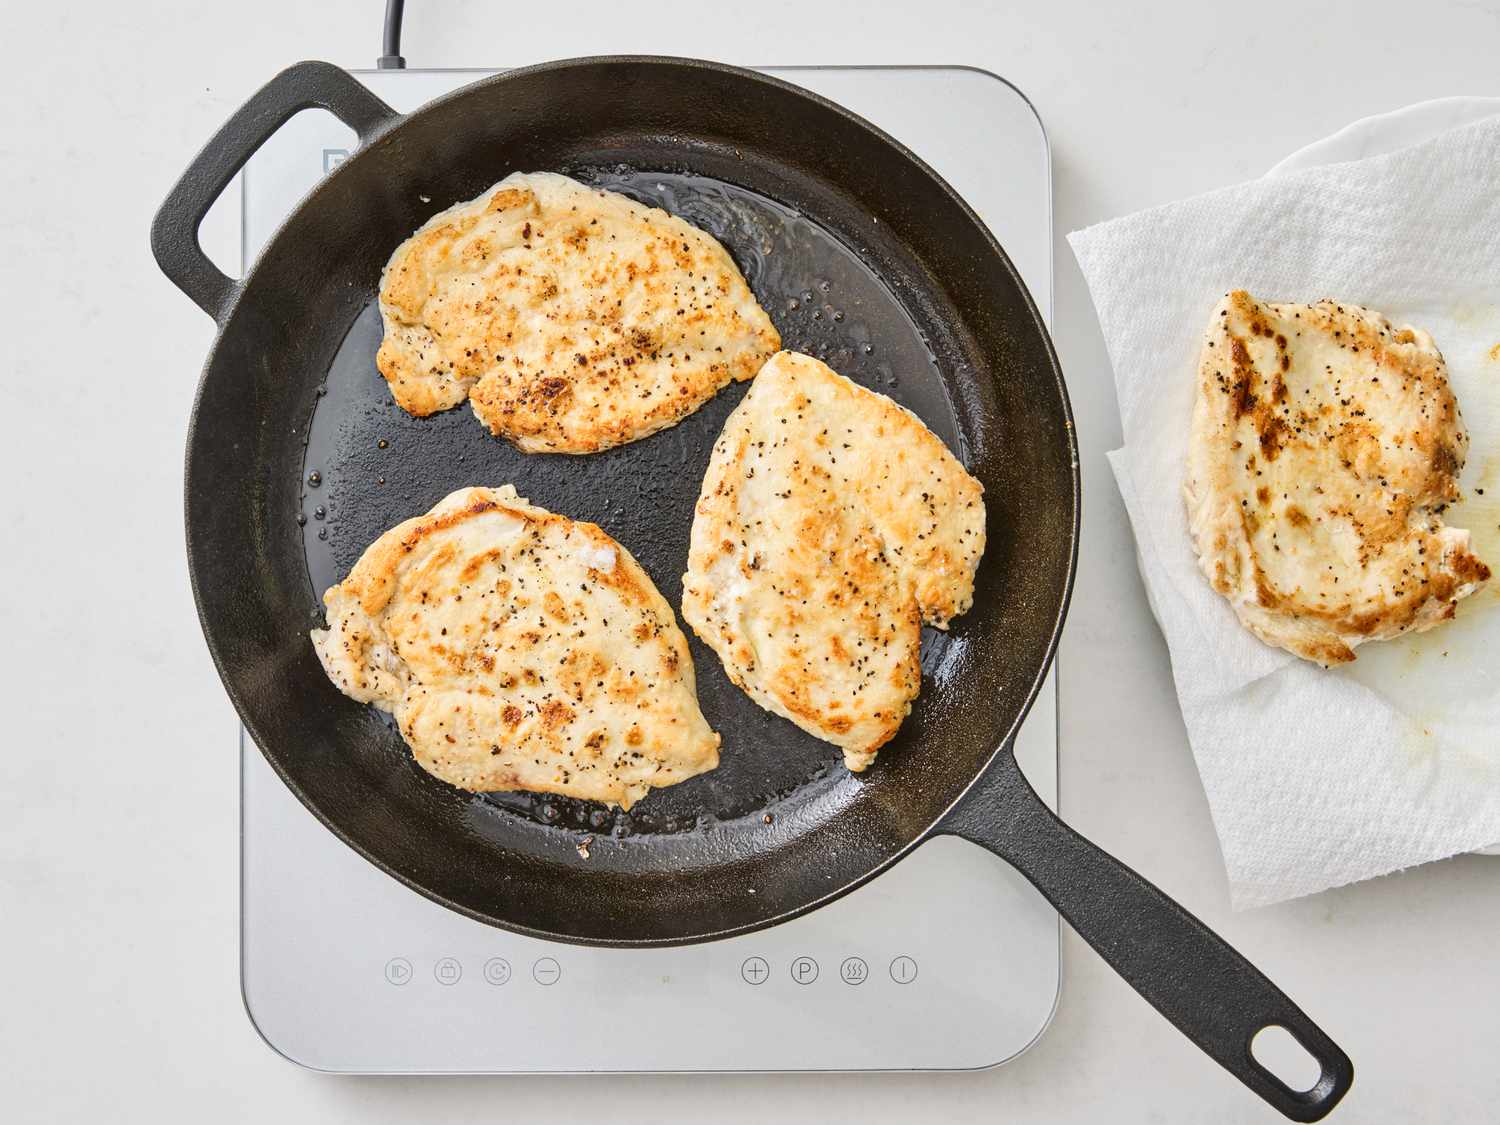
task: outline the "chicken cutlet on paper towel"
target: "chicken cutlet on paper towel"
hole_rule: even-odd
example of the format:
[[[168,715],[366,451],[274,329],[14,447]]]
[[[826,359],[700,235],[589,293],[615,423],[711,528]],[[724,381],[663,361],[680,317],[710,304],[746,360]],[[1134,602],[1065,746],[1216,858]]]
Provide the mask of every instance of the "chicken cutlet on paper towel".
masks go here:
[[[1329,300],[1308,304],[1267,303],[1235,290],[1213,312],[1200,357],[1198,395],[1192,419],[1185,497],[1200,567],[1216,591],[1227,598],[1243,625],[1263,641],[1325,666],[1352,662],[1359,644],[1432,628],[1453,616],[1458,602],[1476,592],[1490,577],[1490,568],[1471,551],[1469,531],[1444,525],[1443,508],[1459,499],[1458,478],[1469,442],[1441,353],[1430,336],[1416,327],[1397,327],[1374,311]]]

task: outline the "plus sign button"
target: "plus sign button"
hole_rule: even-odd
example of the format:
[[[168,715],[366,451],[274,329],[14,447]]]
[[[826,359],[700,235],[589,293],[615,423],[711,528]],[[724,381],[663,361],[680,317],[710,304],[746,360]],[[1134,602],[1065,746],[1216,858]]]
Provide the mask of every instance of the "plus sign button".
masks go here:
[[[741,965],[741,978],[751,985],[759,985],[765,982],[770,974],[769,966],[764,958],[757,956],[748,957]]]

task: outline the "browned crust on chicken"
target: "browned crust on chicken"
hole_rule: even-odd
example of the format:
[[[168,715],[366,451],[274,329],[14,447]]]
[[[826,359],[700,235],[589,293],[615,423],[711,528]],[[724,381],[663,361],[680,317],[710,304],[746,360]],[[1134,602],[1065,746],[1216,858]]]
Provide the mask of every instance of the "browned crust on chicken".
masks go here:
[[[469,488],[452,494],[429,512],[388,530],[367,549],[346,579],[325,594],[329,628],[312,632],[314,644],[331,679],[348,696],[392,712],[419,765],[453,785],[477,791],[517,789],[595,799],[628,807],[649,791],[715,768],[719,741],[697,707],[692,661],[671,609],[627,551],[599,528],[528,505],[508,486],[500,489]]]
[[[841,748],[850,770],[862,770],[899,728],[920,688],[920,630],[924,621],[943,628],[972,601],[974,576],[986,540],[982,487],[919,419],[883,395],[859,387],[811,357],[783,351],[766,364],[716,444],[698,501],[684,586],[683,616],[718,654],[730,678],[762,706]]]
[[[675,423],[702,405],[729,381],[750,379],[781,342],[725,248],[705,232],[668,213],[551,173],[513,174],[481,197],[439,214],[398,249],[386,267],[379,300],[386,331],[376,362],[400,407],[420,417],[469,401],[477,417],[495,434],[530,452],[586,453],[633,441]]]
[[[1457,479],[1469,445],[1442,356],[1429,335],[1411,327],[1397,328],[1377,312],[1328,300],[1309,305],[1263,303],[1235,290],[1216,307],[1202,348],[1185,494],[1200,565],[1215,590],[1227,598],[1246,627],[1267,642],[1326,666],[1353,661],[1358,644],[1432,627],[1453,616],[1457,603],[1489,580],[1490,570],[1469,548],[1469,532],[1443,524],[1442,510],[1460,497]]]

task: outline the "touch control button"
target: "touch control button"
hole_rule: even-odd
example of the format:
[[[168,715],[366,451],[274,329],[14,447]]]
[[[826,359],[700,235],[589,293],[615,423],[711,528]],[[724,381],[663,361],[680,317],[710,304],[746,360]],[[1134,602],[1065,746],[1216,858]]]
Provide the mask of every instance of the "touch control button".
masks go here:
[[[511,979],[512,971],[511,965],[503,958],[496,957],[487,960],[483,968],[483,974],[486,981],[493,986],[501,986],[505,984]]]
[[[452,957],[443,957],[436,962],[433,970],[435,979],[442,985],[455,985],[462,978],[462,967],[459,961]]]
[[[813,983],[819,976],[819,967],[816,961],[810,957],[800,956],[791,963],[790,972],[793,979],[801,985],[807,985]]]
[[[751,956],[742,963],[741,970],[742,979],[748,983],[757,986],[765,982],[769,978],[770,972],[769,966],[764,958],[757,956]]]
[[[385,979],[391,984],[397,986],[402,986],[408,983],[412,978],[413,972],[411,962],[404,957],[396,957],[387,962],[384,968]]]
[[[852,956],[844,960],[840,967],[840,977],[847,984],[855,987],[867,981],[869,969],[867,962],[860,957]]]
[[[546,986],[550,986],[558,982],[561,976],[561,969],[559,963],[551,957],[545,957],[537,960],[532,967],[532,976],[537,983]]]
[[[889,968],[891,979],[899,984],[908,984],[914,981],[918,974],[917,964],[910,956],[900,955],[892,960]]]

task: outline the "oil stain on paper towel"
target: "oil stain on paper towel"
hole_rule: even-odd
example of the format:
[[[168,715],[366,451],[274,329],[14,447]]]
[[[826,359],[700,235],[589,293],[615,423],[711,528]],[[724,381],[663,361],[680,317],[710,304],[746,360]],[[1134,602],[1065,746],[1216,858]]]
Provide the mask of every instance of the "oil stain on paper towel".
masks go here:
[[[1449,354],[1450,373],[1471,437],[1469,457],[1460,481],[1463,498],[1444,513],[1447,524],[1470,530],[1474,550],[1497,574],[1487,589],[1461,603],[1453,620],[1431,631],[1360,648],[1358,661],[1335,673],[1350,676],[1381,695],[1411,722],[1411,734],[1404,747],[1415,763],[1431,768],[1441,766],[1476,770],[1500,778],[1500,307],[1482,306],[1455,310],[1454,319],[1482,340],[1492,341],[1467,355]]]

